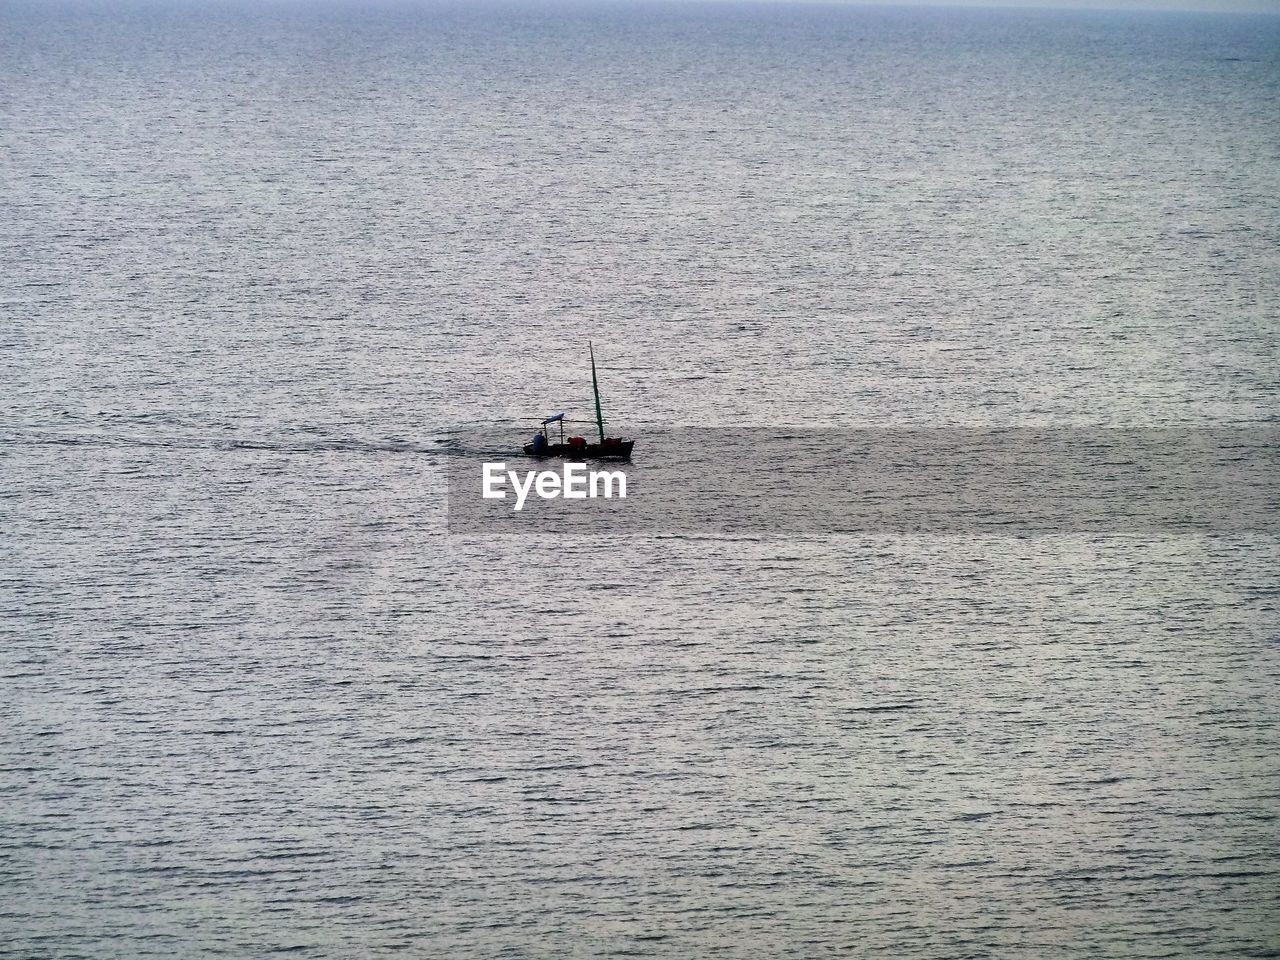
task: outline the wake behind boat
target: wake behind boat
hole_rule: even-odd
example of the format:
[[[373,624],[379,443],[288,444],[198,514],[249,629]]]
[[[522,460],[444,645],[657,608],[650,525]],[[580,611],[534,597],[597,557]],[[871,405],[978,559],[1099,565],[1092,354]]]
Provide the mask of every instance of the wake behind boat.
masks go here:
[[[591,444],[582,436],[571,436],[566,439],[564,429],[565,423],[587,423],[591,421],[567,421],[563,412],[541,420],[541,427],[530,443],[524,445],[523,450],[526,455],[537,457],[559,457],[573,459],[610,459],[629,460],[634,446],[634,440],[605,436],[593,347],[589,342],[596,413],[599,441]],[[549,426],[556,423],[560,424],[558,442],[549,435]]]

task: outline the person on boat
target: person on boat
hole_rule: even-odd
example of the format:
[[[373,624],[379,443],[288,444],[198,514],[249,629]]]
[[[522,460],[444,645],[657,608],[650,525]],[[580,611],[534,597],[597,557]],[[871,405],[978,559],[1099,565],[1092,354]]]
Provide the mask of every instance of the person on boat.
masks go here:
[[[542,453],[546,445],[546,438],[544,434],[540,432],[533,437],[532,444],[535,453]]]

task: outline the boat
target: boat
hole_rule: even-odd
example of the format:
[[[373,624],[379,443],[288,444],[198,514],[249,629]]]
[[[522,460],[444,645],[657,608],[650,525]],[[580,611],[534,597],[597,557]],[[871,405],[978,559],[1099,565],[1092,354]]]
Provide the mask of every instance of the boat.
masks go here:
[[[523,452],[529,456],[541,458],[598,459],[630,460],[635,440],[605,436],[593,346],[589,341],[593,389],[595,400],[596,418],[595,423],[598,429],[598,442],[590,442],[580,435],[566,438],[564,427],[566,423],[588,423],[592,421],[567,421],[563,412],[541,420],[540,429],[531,442],[523,446]],[[552,424],[559,424],[559,438],[554,440],[549,431]]]

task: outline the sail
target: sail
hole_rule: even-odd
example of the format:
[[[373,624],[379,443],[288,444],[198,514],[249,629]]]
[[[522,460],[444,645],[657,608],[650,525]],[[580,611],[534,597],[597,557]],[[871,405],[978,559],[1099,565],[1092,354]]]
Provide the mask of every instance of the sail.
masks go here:
[[[600,399],[596,369],[594,358],[593,346],[589,340],[589,349],[591,358],[591,362],[593,385],[593,389],[595,397],[596,414],[600,443],[603,445],[605,437]]]

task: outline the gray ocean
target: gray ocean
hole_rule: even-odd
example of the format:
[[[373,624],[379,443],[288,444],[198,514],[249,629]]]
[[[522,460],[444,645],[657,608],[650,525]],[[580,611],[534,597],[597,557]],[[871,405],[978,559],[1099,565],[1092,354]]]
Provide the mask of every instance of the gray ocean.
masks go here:
[[[583,537],[450,535],[445,504],[448,462],[485,430],[528,440],[528,417],[593,415],[586,342],[594,343],[608,425],[635,438],[638,471],[667,427],[741,430],[718,469],[756,466],[752,429],[1275,427],[1280,409],[1280,17],[710,3],[4,2],[0,13],[0,955],[7,958],[734,958],[1280,957],[1280,539],[1273,530],[1167,533],[1129,529],[717,536],[698,530]]]

